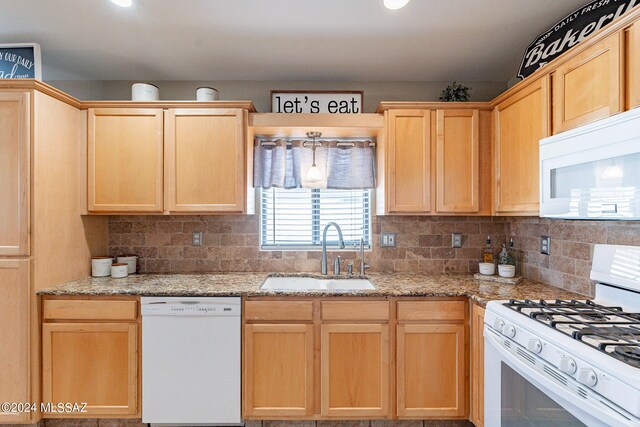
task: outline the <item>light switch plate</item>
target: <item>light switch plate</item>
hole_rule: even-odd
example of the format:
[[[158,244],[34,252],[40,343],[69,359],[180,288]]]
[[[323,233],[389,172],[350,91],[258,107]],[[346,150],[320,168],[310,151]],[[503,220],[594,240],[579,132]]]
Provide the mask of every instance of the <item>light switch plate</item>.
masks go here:
[[[192,246],[202,246],[203,242],[203,233],[201,232],[195,232],[195,230],[192,234]]]
[[[550,255],[550,236],[541,236],[540,250],[541,254]]]
[[[381,247],[396,247],[396,233],[381,232]]]
[[[461,248],[462,246],[462,234],[460,233],[452,233],[451,238],[451,247],[454,248]]]

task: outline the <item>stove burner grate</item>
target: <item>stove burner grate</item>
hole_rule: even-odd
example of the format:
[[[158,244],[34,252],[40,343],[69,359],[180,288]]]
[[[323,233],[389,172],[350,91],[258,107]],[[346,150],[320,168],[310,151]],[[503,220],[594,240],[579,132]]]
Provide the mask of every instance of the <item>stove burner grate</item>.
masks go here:
[[[530,300],[510,300],[505,306],[526,316],[590,346],[632,366],[640,368],[640,313],[625,313],[621,307],[610,307],[597,304],[592,301],[562,300],[549,301],[543,300],[536,301]]]

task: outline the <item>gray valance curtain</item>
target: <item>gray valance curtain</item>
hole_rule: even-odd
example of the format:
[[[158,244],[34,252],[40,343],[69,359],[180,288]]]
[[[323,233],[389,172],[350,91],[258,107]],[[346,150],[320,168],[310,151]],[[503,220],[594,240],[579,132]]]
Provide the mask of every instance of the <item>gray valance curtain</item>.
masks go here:
[[[265,140],[256,137],[254,149],[254,188],[268,188],[273,187],[289,189],[294,188],[362,189],[368,189],[375,188],[375,145],[370,140],[344,141],[322,140],[322,146],[316,147],[316,164],[322,174],[322,181],[306,181],[307,172],[312,165],[312,148],[304,145],[310,140],[289,140],[285,139]]]

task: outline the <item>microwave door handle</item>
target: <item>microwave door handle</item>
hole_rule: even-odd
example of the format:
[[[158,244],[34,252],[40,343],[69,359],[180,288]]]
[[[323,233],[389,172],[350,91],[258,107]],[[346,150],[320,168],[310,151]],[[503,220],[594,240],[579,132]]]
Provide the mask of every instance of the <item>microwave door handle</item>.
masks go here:
[[[607,406],[609,410],[605,412],[591,401],[580,397],[580,405],[578,406],[567,401],[564,397],[569,392],[577,396],[573,390],[563,387],[542,375],[536,370],[526,364],[517,358],[502,346],[496,332],[484,330],[485,344],[491,345],[508,365],[526,379],[562,406],[566,408],[562,403],[569,407],[576,407],[588,415],[598,414],[594,417],[599,421],[607,421],[606,425],[615,426],[628,426],[629,418],[612,410],[614,409]],[[580,420],[582,421],[589,425],[589,420]],[[553,366],[553,371],[558,371]],[[541,362],[550,366],[547,362]],[[578,415],[571,413],[578,418]]]

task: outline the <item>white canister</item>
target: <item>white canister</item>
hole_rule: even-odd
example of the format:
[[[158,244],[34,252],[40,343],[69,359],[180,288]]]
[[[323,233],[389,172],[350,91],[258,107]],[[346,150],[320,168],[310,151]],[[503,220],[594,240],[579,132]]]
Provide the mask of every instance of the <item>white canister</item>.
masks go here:
[[[495,264],[491,263],[487,263],[483,262],[484,263],[479,263],[479,272],[484,275],[494,275],[495,273]]]
[[[137,270],[137,256],[133,255],[129,255],[131,256],[118,256],[117,259],[117,263],[123,263],[128,265],[128,274],[135,274]]]
[[[196,91],[196,100],[202,102],[211,101],[215,101],[219,99],[219,93],[216,88],[206,87],[199,87]]]
[[[124,263],[116,263],[112,264],[110,273],[112,278],[123,278],[128,276],[128,264]]]
[[[132,101],[159,101],[159,90],[157,86],[151,84],[145,83],[134,83],[132,86],[131,93]]]
[[[113,259],[109,257],[103,256],[101,257],[92,257],[91,261],[92,273],[91,273],[93,277],[105,277],[111,275],[111,268],[113,261]]]
[[[515,277],[515,266],[506,264],[504,265],[500,265],[498,266],[498,270],[499,276],[507,278],[510,278]]]

